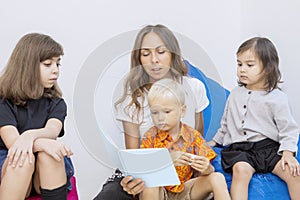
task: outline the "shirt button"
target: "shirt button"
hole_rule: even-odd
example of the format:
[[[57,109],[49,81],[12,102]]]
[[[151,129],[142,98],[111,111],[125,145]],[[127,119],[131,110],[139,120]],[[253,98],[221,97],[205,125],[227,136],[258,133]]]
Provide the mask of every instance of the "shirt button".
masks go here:
[[[241,122],[243,125],[245,121],[243,120]]]
[[[245,110],[247,106],[245,105],[243,107]]]
[[[174,147],[169,148],[172,150],[174,150]]]
[[[251,94],[251,91],[249,91],[248,94]]]
[[[244,131],[244,135],[247,135],[246,131],[245,133]]]

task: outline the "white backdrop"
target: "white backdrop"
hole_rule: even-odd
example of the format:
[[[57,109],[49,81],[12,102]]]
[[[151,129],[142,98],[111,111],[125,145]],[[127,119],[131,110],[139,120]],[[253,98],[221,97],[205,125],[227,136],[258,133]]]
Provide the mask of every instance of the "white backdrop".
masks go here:
[[[87,59],[94,50],[110,39],[120,34],[139,29],[144,25],[161,23],[167,26],[172,30],[189,38],[202,47],[213,62],[221,78],[219,82],[230,90],[236,85],[236,60],[235,53],[239,45],[248,38],[255,36],[267,36],[276,44],[280,57],[281,69],[285,83],[283,87],[289,97],[292,110],[296,120],[300,125],[300,107],[298,89],[300,82],[298,77],[299,71],[300,22],[300,1],[292,1],[268,0],[262,1],[258,0],[248,1],[239,0],[215,1],[205,1],[193,0],[189,1],[171,0],[155,0],[144,2],[137,0],[124,1],[120,0],[83,0],[63,1],[59,0],[45,1],[32,0],[20,1],[0,1],[0,70],[4,67],[17,41],[25,34],[31,32],[38,32],[48,34],[63,45],[65,52],[63,59],[59,83],[64,93],[64,97],[68,105],[68,116],[66,120],[66,135],[63,139],[70,145],[74,152],[73,160],[76,168],[76,174],[80,199],[92,199],[99,190],[107,177],[114,170],[95,158],[96,152],[91,152],[81,140],[81,134],[86,134],[78,131],[74,120],[73,97],[77,78],[82,67]],[[129,60],[122,57],[124,67],[129,69]],[[83,100],[82,107],[86,106]]]

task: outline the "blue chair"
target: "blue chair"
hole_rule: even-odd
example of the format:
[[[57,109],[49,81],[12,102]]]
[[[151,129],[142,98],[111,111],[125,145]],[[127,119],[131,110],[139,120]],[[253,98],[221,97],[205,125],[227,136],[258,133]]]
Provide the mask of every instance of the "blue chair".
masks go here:
[[[219,84],[215,81],[205,76],[203,72],[199,69],[195,67],[187,61],[185,61],[189,69],[189,75],[196,78],[200,80],[204,83],[207,93],[207,95],[210,101],[210,105],[203,111],[204,123],[204,136],[207,141],[211,140],[214,135],[220,127],[220,121],[222,117],[227,98],[230,92],[224,88]],[[270,173],[264,174],[254,174],[249,186],[249,195],[248,193],[249,200],[272,200],[276,199],[285,200],[290,200],[286,183],[282,181],[279,177]],[[229,190],[231,184],[232,178],[231,174],[224,172],[224,171],[221,165],[221,153],[222,148],[218,147],[213,148],[217,154],[217,156],[212,163],[215,168],[215,170],[224,174]],[[300,141],[298,144],[298,151],[297,158],[300,162]]]

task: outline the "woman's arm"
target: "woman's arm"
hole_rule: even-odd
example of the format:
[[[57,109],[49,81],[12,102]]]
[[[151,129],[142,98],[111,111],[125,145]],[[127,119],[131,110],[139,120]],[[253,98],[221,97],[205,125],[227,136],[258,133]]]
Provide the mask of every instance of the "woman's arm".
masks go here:
[[[203,137],[204,137],[204,123],[203,116],[202,112],[197,112],[199,113],[195,113],[195,129],[200,132]]]
[[[124,132],[125,140],[126,149],[136,149],[140,147],[140,141],[139,126],[140,125],[136,124],[130,122],[124,121],[122,121],[123,127]]]
[[[124,133],[125,135],[125,144],[127,149],[135,149],[140,148],[140,141],[139,126],[140,125],[125,121],[122,121]],[[126,177],[122,179],[121,183],[120,183],[123,188],[124,192],[125,191],[129,194],[135,195],[140,193],[141,192],[145,189],[145,183],[143,180],[139,179],[133,179],[133,177],[131,176],[126,176]]]

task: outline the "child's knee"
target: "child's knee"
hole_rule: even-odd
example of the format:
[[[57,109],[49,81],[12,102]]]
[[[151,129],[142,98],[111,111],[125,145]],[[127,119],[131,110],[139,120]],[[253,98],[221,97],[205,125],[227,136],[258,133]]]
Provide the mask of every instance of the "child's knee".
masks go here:
[[[233,167],[233,173],[234,175],[243,176],[252,176],[253,172],[254,174],[252,167],[250,166],[251,165],[245,162],[240,162],[236,163]]]
[[[213,185],[214,183],[219,184],[223,182],[223,183],[227,183],[226,182],[225,178],[223,174],[219,172],[214,172],[210,174],[209,177],[210,181],[212,184]]]
[[[59,166],[60,165],[64,165],[64,159],[61,159],[61,161],[58,161],[56,160],[50,155],[45,152],[39,152],[38,151],[37,158],[36,162],[37,166],[46,166],[55,165]]]
[[[4,173],[13,173],[21,176],[25,174],[33,174],[33,173],[35,169],[35,160],[34,156],[31,164],[29,161],[29,157],[27,157],[24,162],[22,166],[21,167],[17,165],[18,166],[13,167],[13,166],[8,164],[7,163],[6,168]]]

